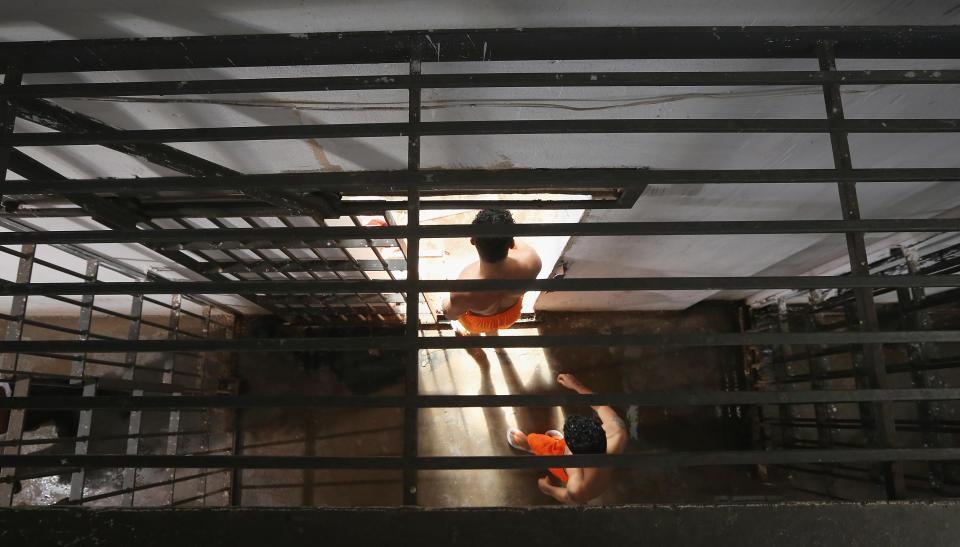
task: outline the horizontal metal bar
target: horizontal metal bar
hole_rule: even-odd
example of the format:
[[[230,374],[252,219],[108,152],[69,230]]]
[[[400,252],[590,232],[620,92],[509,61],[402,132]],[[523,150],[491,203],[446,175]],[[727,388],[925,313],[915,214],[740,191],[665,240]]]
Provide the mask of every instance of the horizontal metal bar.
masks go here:
[[[97,467],[221,469],[419,469],[423,470],[520,469],[555,467],[608,467],[638,469],[643,468],[809,463],[879,462],[898,461],[940,461],[960,459],[960,448],[933,448],[869,449],[856,448],[852,449],[827,449],[676,452],[550,456],[441,456],[412,458],[392,457],[270,456],[242,456],[86,455],[0,455],[0,466],[24,468],[54,466],[92,468]]]
[[[285,210],[265,203],[247,202],[214,203],[181,201],[173,203],[141,203],[141,213],[150,218],[197,217],[202,218],[256,216],[278,216],[286,214]],[[612,199],[572,200],[532,199],[528,200],[455,200],[449,201],[423,200],[421,210],[480,209],[496,207],[510,209],[547,209],[551,210],[574,209],[618,209],[629,208]],[[90,217],[90,213],[78,207],[21,207],[13,211],[0,211],[0,217],[49,218]],[[386,211],[407,209],[407,201],[367,200],[349,200],[339,203],[337,210],[343,214],[381,214]]]
[[[103,144],[125,144],[267,140],[472,135],[635,133],[913,133],[960,132],[960,119],[733,119],[674,119],[654,118],[648,119],[534,120],[427,122],[411,123],[360,123],[188,128],[184,129],[142,129],[102,132],[71,133],[67,132],[15,133],[8,138],[12,146],[53,146]]]
[[[422,74],[416,83],[424,89],[475,88],[641,86],[765,86],[842,84],[849,85],[942,84],[960,84],[960,70],[878,70],[872,71],[752,71],[698,72],[574,72],[552,73]],[[409,75],[388,75],[354,76],[227,79],[21,85],[8,90],[0,89],[0,97],[15,98],[39,98],[190,95],[317,91],[406,89],[412,84]]]
[[[872,232],[937,232],[960,231],[960,219],[939,218],[933,219],[808,220],[758,221],[621,222],[488,225],[428,225],[417,227],[420,239],[484,236],[564,236],[672,235],[793,234]],[[411,237],[409,226],[325,226],[320,227],[132,230],[47,231],[0,233],[0,245],[126,243],[236,242],[265,241],[274,242],[307,241],[319,239],[369,238],[383,239]]]
[[[798,289],[918,287],[960,287],[960,275],[898,275],[894,276],[779,276],[733,277],[569,278],[538,279],[422,280],[416,283],[420,292],[523,291],[527,290],[579,292],[642,290],[735,290],[787,288]],[[311,280],[284,279],[259,281],[177,281],[19,284],[7,282],[0,283],[0,289],[4,294],[39,296],[53,295],[156,294],[333,294],[356,293],[395,293],[404,291],[405,280]]]
[[[401,271],[406,269],[406,261],[401,259],[369,260],[309,259],[292,260],[288,259],[272,259],[268,261],[261,260],[257,261],[217,262],[204,263],[193,269],[198,273],[248,273],[291,272],[322,272],[385,271]]]
[[[758,405],[919,401],[943,401],[960,399],[960,388],[914,388],[910,389],[882,389],[844,390],[716,392],[694,391],[607,394],[485,395],[418,395],[414,405],[420,408],[589,406],[604,405],[627,406],[723,406]],[[107,396],[84,397],[70,396],[39,396],[0,398],[0,408],[45,409],[116,409],[123,410],[237,408],[280,408],[301,407],[380,408],[404,406],[407,402],[404,396],[283,396],[149,396],[129,397]]]
[[[956,26],[782,27],[702,26],[698,27],[622,27],[506,29],[476,29],[213,36],[12,42],[0,44],[0,66],[22,66],[25,72],[94,71],[220,67],[315,65],[409,62],[411,48],[424,50],[423,62],[551,60],[583,59],[772,58],[814,57],[819,43],[833,42],[838,57],[855,58],[960,59],[960,31]]]
[[[960,342],[960,331],[884,331],[862,332],[790,333],[643,333],[627,335],[555,335],[533,336],[467,337],[419,337],[415,343],[422,349],[484,348],[608,347],[613,346],[670,346],[685,347],[771,345],[882,344]],[[36,340],[0,341],[0,352],[71,352],[106,353],[184,351],[300,351],[321,349],[325,350],[366,351],[370,349],[407,349],[410,345],[402,335],[377,337],[267,338],[208,339],[200,340],[143,340],[135,341],[113,340]]]
[[[8,181],[4,183],[5,194],[47,194],[64,195],[102,193],[138,195],[174,191],[211,191],[261,189],[314,191],[341,191],[401,192],[410,184],[417,184],[422,191],[442,189],[453,191],[486,189],[537,188],[556,191],[572,186],[582,188],[610,188],[641,187],[650,184],[737,184],[875,182],[960,182],[960,168],[855,169],[839,171],[832,169],[742,170],[677,170],[637,168],[575,168],[577,169],[421,170],[285,173],[207,177],[160,177],[144,178]]]

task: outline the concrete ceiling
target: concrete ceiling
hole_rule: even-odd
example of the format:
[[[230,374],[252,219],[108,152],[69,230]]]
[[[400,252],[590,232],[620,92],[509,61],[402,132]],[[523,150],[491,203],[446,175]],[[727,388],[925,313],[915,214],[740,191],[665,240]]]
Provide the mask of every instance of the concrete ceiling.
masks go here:
[[[315,2],[300,0],[163,0],[88,0],[81,2],[64,2],[60,0],[5,0],[0,15],[0,39],[23,40],[145,36],[414,29],[574,26],[767,25],[943,25],[957,22],[960,12],[957,0],[745,0],[721,5],[707,0],[595,0],[588,2],[573,0],[380,0],[356,1],[326,0]]]
[[[714,2],[634,1],[556,2],[460,1],[305,2],[89,0],[78,4],[49,0],[6,0],[0,13],[0,40],[27,40],[145,36],[449,28],[580,26],[733,25],[939,25],[960,23],[960,3],[944,2],[819,0],[803,2],[750,1],[719,10]],[[439,137],[423,139],[423,167],[589,167],[634,166],[717,169],[831,167],[832,160],[826,135],[686,135],[590,135]],[[424,95],[425,121],[459,120],[625,118],[824,117],[821,93],[818,87],[762,88],[660,88],[428,90]],[[570,263],[569,276],[803,274],[834,263],[845,256],[842,236],[712,236],[708,237],[576,238],[563,258]],[[365,92],[307,93],[162,98],[150,101],[60,100],[56,101],[124,129],[276,124],[401,121],[406,117],[404,92]],[[650,186],[632,211],[588,212],[586,221],[657,220],[839,219],[836,191],[833,185],[709,186]],[[246,173],[401,168],[406,164],[404,139],[371,139],[179,144],[174,146]],[[960,117],[960,86],[876,86],[844,88],[847,117]],[[814,60],[684,61],[431,64],[424,69],[433,72],[497,72],[501,71],[817,69]],[[959,166],[960,135],[851,136],[855,167]],[[861,198],[865,218],[957,216],[960,194],[946,184],[862,185]],[[70,177],[167,175],[171,172],[96,146],[24,150]],[[664,293],[594,294],[593,298],[555,292],[541,297],[541,309],[681,308],[707,297],[741,298],[744,293]],[[379,66],[193,70],[175,76],[190,78],[400,73],[404,66]],[[173,71],[28,75],[24,82],[115,81],[173,77]],[[960,68],[960,62],[842,61],[840,68]],[[112,245],[111,253],[126,252],[145,267],[169,268],[162,257]],[[33,223],[43,229],[80,229],[90,222],[41,220]],[[18,131],[40,130],[28,123],[20,123]],[[885,253],[887,240],[873,249]]]

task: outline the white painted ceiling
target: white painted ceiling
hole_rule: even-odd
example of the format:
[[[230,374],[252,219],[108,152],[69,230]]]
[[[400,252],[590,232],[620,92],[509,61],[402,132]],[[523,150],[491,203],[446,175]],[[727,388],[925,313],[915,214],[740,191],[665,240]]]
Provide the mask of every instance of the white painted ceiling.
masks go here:
[[[708,1],[602,1],[586,2],[450,1],[306,2],[91,0],[67,3],[55,0],[5,0],[0,8],[0,40],[20,40],[286,32],[507,27],[709,25],[960,25],[960,1],[746,1],[732,7]],[[832,159],[826,135],[686,135],[588,135],[437,137],[423,139],[423,167],[590,167],[635,166],[714,169],[831,167]],[[822,93],[818,87],[716,88],[657,88],[427,90],[424,120],[452,120],[625,118],[823,117]],[[845,256],[842,236],[789,236],[574,238],[565,254],[570,276],[802,274],[836,266]],[[149,102],[57,100],[61,104],[125,129],[275,124],[401,121],[406,115],[403,92],[356,92],[276,94],[163,98]],[[651,220],[835,219],[841,217],[834,185],[704,186],[650,186],[632,210],[588,212],[587,221]],[[402,168],[405,164],[404,140],[374,139],[188,144],[174,146],[246,173]],[[875,86],[845,88],[844,103],[848,117],[960,117],[960,86]],[[960,135],[856,136],[850,139],[855,167],[960,166]],[[425,72],[497,72],[501,71],[817,69],[814,60],[704,61],[427,64]],[[867,218],[958,216],[960,193],[946,184],[860,185],[862,211]],[[168,175],[168,171],[95,146],[24,150],[70,177]],[[562,293],[543,295],[538,306],[545,309],[680,309],[707,297],[740,298],[744,293],[685,292],[665,294],[638,292],[590,296]],[[192,70],[176,75],[187,78],[400,73],[403,66],[381,66]],[[114,81],[174,77],[171,71],[26,76],[25,82]],[[960,60],[930,62],[840,61],[840,68],[960,68]],[[146,267],[169,267],[161,257],[128,247],[114,246],[110,250]],[[92,224],[45,220],[33,222],[43,229],[74,229]],[[882,234],[870,237],[875,252],[884,253],[891,242]],[[22,122],[17,130],[34,131],[38,128]]]

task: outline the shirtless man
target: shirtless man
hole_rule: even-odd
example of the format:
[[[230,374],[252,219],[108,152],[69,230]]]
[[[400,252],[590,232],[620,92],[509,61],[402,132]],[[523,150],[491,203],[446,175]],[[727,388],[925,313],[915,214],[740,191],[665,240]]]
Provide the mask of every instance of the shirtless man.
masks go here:
[[[544,434],[526,434],[516,429],[509,430],[507,440],[511,447],[538,455],[605,454],[622,454],[629,438],[624,423],[610,406],[592,406],[598,416],[570,415],[566,418],[563,434],[555,430],[548,431]],[[540,491],[562,503],[571,504],[585,503],[601,495],[611,485],[614,468],[599,468],[551,468],[549,472],[561,482],[561,487],[553,484],[549,475],[538,479]],[[586,387],[572,374],[560,374],[557,379],[559,384],[580,394],[593,394],[592,390]]]
[[[452,292],[442,305],[446,319],[458,321],[463,330],[457,328],[457,334],[475,334],[498,335],[498,330],[509,328],[520,318],[523,292],[500,291]],[[541,258],[532,247],[511,237],[473,237],[470,241],[477,249],[479,260],[471,264],[461,272],[458,279],[535,279],[542,268]],[[499,209],[484,209],[476,215],[473,224],[514,224],[510,211]]]

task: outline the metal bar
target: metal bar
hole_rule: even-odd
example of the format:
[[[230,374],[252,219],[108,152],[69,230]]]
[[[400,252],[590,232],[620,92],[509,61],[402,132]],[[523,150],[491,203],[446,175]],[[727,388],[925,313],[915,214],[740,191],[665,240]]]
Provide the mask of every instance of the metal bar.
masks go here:
[[[119,259],[106,253],[93,252],[83,247],[63,245],[54,245],[55,248],[73,256],[84,259],[95,258],[100,261],[101,267],[106,267],[120,274],[132,279],[140,279],[144,277],[142,272]],[[15,219],[0,218],[0,226],[16,232],[33,231],[33,228]],[[214,301],[207,300],[201,296],[190,295],[186,299],[212,305],[234,316],[238,312],[227,305]],[[145,278],[150,279],[155,278],[149,271]],[[176,262],[179,258],[171,258]]]
[[[873,430],[874,440],[880,447],[896,447],[896,432],[890,405],[880,403],[873,406],[873,416],[876,422]],[[878,344],[868,344],[863,346],[863,363],[873,388],[886,388],[887,384],[882,346]],[[880,328],[872,291],[866,288],[855,288],[855,292],[858,318],[861,331],[875,331]],[[846,235],[851,274],[861,276],[870,276],[870,271],[863,233],[850,233]],[[838,171],[850,171],[853,167],[848,140],[849,129],[834,127],[830,133],[830,137],[835,167]],[[855,181],[838,182],[839,196],[844,220],[858,220],[861,218]],[[842,126],[845,119],[840,88],[835,84],[825,84],[823,88],[824,101],[828,120],[832,123]],[[903,499],[906,494],[906,485],[901,468],[894,464],[884,466],[886,488],[889,499]],[[836,59],[833,45],[825,41],[818,50],[819,69],[826,71],[836,70]]]
[[[358,271],[357,269],[369,271],[385,271],[389,272],[406,270],[406,260],[386,259],[382,262],[375,260],[334,260],[326,259],[308,260],[300,259],[296,260],[261,262],[248,261],[242,264],[236,264],[228,262],[210,263],[198,268],[198,273],[243,273],[247,272],[260,273],[269,273],[276,272],[280,273],[337,271],[342,272]]]
[[[203,453],[209,450],[211,442],[211,415],[212,409],[206,406],[202,411],[202,427],[203,433],[200,437],[200,444],[199,451]],[[207,371],[210,366],[210,353],[204,353],[202,360],[198,365],[200,377],[198,380],[198,392],[206,394],[208,390],[206,385],[208,380]],[[210,338],[212,333],[211,325],[212,306],[205,306],[203,313],[203,319],[201,337],[205,339]],[[199,488],[202,494],[202,504],[205,508],[207,501],[207,474],[202,474],[199,478]]]
[[[26,318],[28,299],[27,295],[16,295],[12,297],[10,315],[17,319],[8,324],[4,336],[6,341],[17,341],[21,340],[24,325]],[[22,245],[16,277],[16,283],[30,283],[36,251],[36,245]],[[0,368],[15,374],[19,367],[19,355],[15,354],[6,354],[0,357]]]
[[[899,344],[919,342],[932,343],[960,342],[960,331],[876,331],[793,333],[645,333],[626,335],[572,335],[502,336],[490,341],[485,337],[420,337],[417,342],[421,349],[439,349],[489,347],[515,348],[520,347],[545,348],[549,347],[664,346],[691,347],[792,344],[801,345],[846,344]],[[377,337],[273,338],[251,338],[204,340],[140,340],[135,342],[120,340],[91,340],[82,342],[59,340],[0,341],[0,352],[33,352],[38,351],[123,353],[136,350],[142,352],[195,351],[301,351],[313,349],[337,350],[402,349],[408,348],[410,343],[404,336]]]
[[[425,89],[470,88],[656,86],[801,86],[832,84],[847,85],[960,84],[960,70],[855,70],[833,72],[822,71],[606,72],[518,73],[430,74],[420,75],[420,86]],[[36,98],[160,96],[318,91],[407,89],[410,84],[410,76],[385,74],[368,76],[298,77],[93,83],[45,84],[23,85],[17,88],[0,91],[0,97],[17,98]]]
[[[179,454],[179,442],[181,434],[181,413],[179,409],[170,411],[167,429],[166,455],[175,456]],[[171,486],[168,505],[173,505],[176,497],[177,468],[172,469]],[[178,398],[181,393],[175,392],[171,395]]]
[[[960,275],[915,276],[911,275],[881,276],[858,276],[787,276],[733,277],[573,278],[535,279],[441,280],[437,279],[421,280],[416,284],[421,292],[526,290],[587,292],[637,290],[700,290],[792,288],[809,289],[896,287],[960,287]],[[295,280],[261,281],[173,281],[78,283],[0,283],[0,287],[6,294],[38,296],[73,294],[210,294],[395,293],[403,291],[406,282],[390,280]]]
[[[11,141],[15,133],[15,108],[11,100],[3,99],[0,103],[0,187],[4,187],[7,179],[12,148]],[[4,92],[14,90],[20,86],[22,78],[22,73],[17,66],[11,63],[6,66],[4,73],[4,80],[0,88]],[[0,201],[4,195],[0,193]]]
[[[137,213],[118,203],[93,195],[73,195],[69,201],[80,207],[85,215],[90,215],[93,219],[110,228],[117,229],[136,227],[140,223],[149,221],[149,218]],[[10,158],[10,168],[27,180],[66,180],[68,179],[56,171],[18,150],[13,148]]]
[[[263,298],[255,297],[252,300],[259,305],[274,313],[279,314],[282,310]],[[243,258],[230,250],[224,249],[220,251],[231,258],[237,263],[244,262]],[[257,250],[253,249],[249,249],[252,253],[260,259],[266,262],[270,262],[269,256]],[[225,225],[217,218],[211,219],[211,221],[222,230]],[[270,280],[269,276],[259,273],[258,277],[263,280]],[[255,225],[252,220],[245,218],[243,220],[251,225]],[[226,277],[221,274],[218,276],[224,280]],[[285,275],[286,278],[293,279],[290,275]],[[284,250],[285,254],[288,251]],[[287,254],[288,257],[292,255]]]
[[[365,239],[369,247],[382,267],[382,271],[386,271],[391,281],[397,281],[396,277],[390,270],[379,249],[374,243],[372,239]],[[343,250],[344,254],[348,257],[349,261],[353,263],[364,279],[369,280],[371,279],[370,275],[364,269],[360,267],[359,263],[348,250]],[[384,307],[389,310],[395,310],[390,305],[390,303],[383,293],[377,293]],[[351,215],[350,218],[352,224],[357,228],[362,226],[359,220],[356,216]],[[381,315],[381,319],[386,319],[387,315]],[[396,247],[400,247],[398,241]]]
[[[178,455],[180,429],[181,431],[181,412],[177,409],[173,409],[168,413],[166,453],[169,457]],[[167,340],[175,341],[180,337],[181,297],[178,293],[171,296],[170,314],[169,315]],[[168,385],[175,386],[176,384],[174,380],[177,373],[177,353],[169,353],[165,356],[164,367],[161,382]],[[173,468],[170,486],[169,506],[174,504],[177,474],[177,469]],[[171,397],[177,397],[182,394],[178,391],[171,393]]]
[[[128,437],[126,447],[126,455],[131,456],[139,455],[139,441],[141,436],[142,420],[142,411],[138,410],[132,410],[129,415],[128,428]],[[121,505],[125,507],[134,507],[134,497],[137,490],[137,469],[132,467],[123,468],[122,490],[123,494],[121,501]],[[133,391],[132,396],[134,398],[142,397],[144,392],[138,389]]]
[[[15,101],[17,115],[40,125],[54,129],[65,134],[71,133],[76,135],[118,132],[118,130],[100,121],[80,113],[71,111],[46,100],[25,99]],[[163,144],[151,143],[127,143],[109,147],[120,152],[131,155],[184,174],[206,176],[237,175],[237,172],[212,162]],[[245,192],[251,197],[271,204],[281,208],[292,214],[310,214],[314,212],[317,200],[313,200],[309,203],[294,196],[268,189]]]
[[[95,295],[94,294],[83,295],[79,312],[79,341],[89,340],[92,320],[92,309]],[[95,259],[88,259],[86,265],[85,274],[86,284],[96,283],[99,270],[99,262]],[[71,376],[84,378],[86,374],[87,356],[84,352],[80,357],[80,359],[71,364]],[[71,380],[71,383],[80,384],[84,380]]]
[[[937,350],[935,346],[917,344],[907,346],[907,363],[910,368],[910,377],[915,387],[930,387],[944,384],[931,369],[931,358],[936,358]],[[908,330],[922,330],[930,326],[930,318],[926,310],[920,309],[911,313],[906,311],[908,307],[922,305],[925,298],[925,290],[920,287],[904,288],[896,290],[898,306],[901,312],[900,325]],[[940,415],[943,409],[938,405],[922,402],[917,404],[917,411],[919,418],[919,428],[925,446],[942,446],[951,444],[940,432]],[[891,251],[892,256],[902,258],[909,274],[915,274],[921,271],[916,257],[911,251],[898,247]],[[945,471],[943,465],[930,463],[929,468],[928,481],[934,490],[941,491],[945,481]]]
[[[572,168],[568,169],[439,170],[399,171],[356,171],[176,177],[9,181],[4,186],[8,194],[49,194],[62,195],[100,193],[141,196],[159,192],[248,190],[258,188],[278,188],[307,191],[346,191],[378,193],[404,191],[409,184],[417,184],[421,192],[436,190],[457,191],[495,189],[507,192],[514,188],[538,189],[549,192],[570,188],[586,189],[593,188],[603,189],[642,186],[653,184],[815,184],[845,182],[960,182],[960,168],[893,168],[837,170],[833,169],[689,170],[633,168]]]
[[[421,408],[512,407],[595,406],[599,405],[668,407],[681,406],[790,405],[810,404],[878,402],[950,401],[960,399],[960,388],[905,388],[891,389],[780,391],[676,391],[633,393],[608,393],[581,395],[569,393],[501,395],[419,395],[412,405]],[[134,399],[111,396],[84,397],[72,396],[43,396],[0,398],[0,408],[40,410],[108,409],[125,411],[220,408],[298,408],[303,407],[384,408],[405,406],[405,396],[362,396],[340,395],[302,396],[291,395],[275,396],[234,396],[212,395],[149,396],[137,395]]]
[[[86,456],[88,452],[89,444],[88,440],[91,435],[92,428],[93,410],[89,409],[80,411],[79,423],[77,433],[77,440],[74,446],[74,455],[81,456]],[[83,501],[87,468],[81,465],[79,469],[73,472],[71,478],[69,498],[70,502],[75,503],[82,503]],[[97,391],[97,386],[94,380],[84,384],[82,394],[85,397],[92,397],[96,395]]]
[[[367,302],[364,302],[360,295],[356,294],[357,298],[361,301],[361,304],[365,304],[370,313],[371,322],[377,315],[376,311],[372,305]],[[322,262],[327,260],[322,251],[311,246],[310,249]],[[300,260],[285,247],[281,251],[289,258],[293,260]],[[346,304],[346,308],[355,316],[363,320],[362,315],[357,312],[352,306]],[[341,248],[340,251],[350,261],[354,260],[347,249]],[[334,310],[325,302],[321,301],[321,307],[330,313]],[[342,281],[344,278],[341,272],[337,270],[332,270],[338,280]],[[293,229],[292,223],[286,219],[281,220],[288,229]],[[309,271],[309,275],[315,280],[319,280],[320,276],[315,272]],[[313,220],[323,227],[324,223],[323,218],[314,218]],[[370,279],[365,273],[363,275],[364,279]],[[285,277],[292,278],[288,273]]]
[[[168,468],[214,469],[405,469],[410,467],[419,470],[518,469],[541,469],[549,467],[610,467],[632,469],[746,465],[771,465],[805,463],[895,462],[904,461],[947,461],[960,459],[960,448],[907,448],[889,449],[840,448],[828,450],[812,449],[730,451],[666,452],[620,454],[596,454],[549,456],[458,456],[420,457],[412,460],[400,457],[273,456],[226,456],[204,455],[167,456],[159,455],[130,456],[118,455],[55,455],[41,454],[0,456],[0,464],[28,468],[53,466]]]
[[[786,360],[792,352],[791,346],[787,344],[774,346],[775,362],[771,365],[775,383],[783,390],[783,386],[779,386],[788,374]],[[786,303],[781,299],[778,303],[778,310],[776,324],[778,335],[791,332]],[[797,438],[796,433],[792,427],[783,424],[780,429],[780,444],[785,447],[792,447],[796,445]],[[777,410],[781,422],[786,423],[794,417],[794,409],[789,405],[781,405]]]
[[[548,223],[501,225],[431,225],[421,227],[420,238],[444,238],[509,236],[518,237],[553,236],[616,236],[766,234],[808,234],[882,232],[939,232],[960,231],[960,219],[939,218],[934,219],[804,220],[755,221],[628,222],[572,223]],[[196,228],[153,230],[90,230],[15,232],[0,233],[0,245],[31,244],[159,243],[226,242],[249,242],[261,240],[272,242],[307,242],[313,240],[366,238],[373,239],[406,238],[411,232],[410,226],[339,226],[295,227],[283,228]],[[375,267],[378,261],[363,261]]]
[[[409,233],[407,240],[407,272],[405,285],[406,313],[405,339],[407,347],[404,357],[404,378],[403,459],[406,464],[403,470],[403,504],[409,506],[418,505],[418,493],[417,470],[410,464],[417,459],[418,452],[419,426],[417,401],[419,394],[419,348],[417,343],[419,336],[419,263],[421,230],[419,205],[420,199],[419,187],[412,182],[407,189],[407,226]],[[412,41],[409,65],[410,81],[408,91],[408,122],[411,127],[421,127],[421,90],[420,83],[422,50]],[[407,170],[413,172],[419,170],[421,161],[420,136],[411,133],[408,137],[408,151]]]
[[[625,27],[437,30],[179,37],[173,38],[127,38],[7,43],[0,45],[0,65],[17,62],[31,72],[55,72],[261,66],[272,66],[383,63],[408,63],[411,42],[423,48],[426,62],[612,59],[796,58],[813,56],[819,41],[835,41],[838,56],[854,58],[920,58],[960,59],[959,32],[955,26],[783,27],[702,26],[698,27]]]
[[[177,129],[140,129],[74,133],[12,133],[8,141],[13,146],[117,145],[192,142],[213,142],[259,140],[313,139],[471,135],[655,133],[825,133],[835,131],[851,133],[932,133],[960,131],[960,119],[854,119],[832,120],[790,118],[778,119],[682,119],[653,118],[647,119],[535,120],[429,122],[409,123],[367,123],[216,127]],[[302,208],[293,214],[303,214]]]
[[[825,404],[816,404],[815,410],[818,444],[824,448],[832,447],[833,441],[831,430],[828,424],[833,420],[833,412],[830,406]],[[828,386],[828,380],[825,376],[828,371],[828,361],[824,356],[809,357],[807,361],[809,371],[812,378],[812,389],[820,391],[826,390]],[[805,317],[807,331],[816,332],[816,321],[813,313],[807,313]],[[827,349],[821,346],[821,350]]]
[[[285,210],[268,204],[243,200],[213,202],[207,201],[150,201],[148,195],[140,204],[140,212],[148,218],[200,217],[208,218],[220,215],[227,217],[260,216],[278,216],[286,214]],[[421,208],[433,210],[456,209],[481,209],[493,207],[501,207],[509,209],[609,209],[626,208],[614,199],[597,198],[584,200],[521,199],[511,200],[423,200]],[[382,214],[390,210],[403,210],[407,208],[406,201],[380,200],[344,200],[337,207],[337,211],[346,215]],[[34,218],[90,216],[88,212],[78,208],[21,206],[14,211],[0,211],[1,216]],[[517,193],[528,193],[521,189],[513,189]],[[111,204],[113,198],[105,198]]]
[[[0,507],[10,507],[13,503],[14,490],[11,478],[17,475],[16,467],[6,467],[0,464]],[[14,410],[9,413],[7,430],[5,434],[6,438],[22,441],[25,411],[21,410]],[[13,397],[27,398],[29,394],[31,381],[29,377],[20,377],[13,383]],[[0,449],[0,456],[15,455],[20,453],[21,448],[19,443],[13,446],[7,446]],[[0,402],[8,399],[0,397]]]

